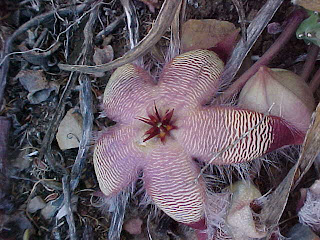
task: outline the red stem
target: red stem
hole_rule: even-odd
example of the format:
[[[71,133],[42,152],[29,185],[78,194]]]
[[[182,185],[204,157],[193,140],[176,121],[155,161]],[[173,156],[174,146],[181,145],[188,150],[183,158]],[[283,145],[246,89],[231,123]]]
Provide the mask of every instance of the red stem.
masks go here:
[[[313,77],[311,81],[309,86],[313,93],[319,88],[320,82],[320,68],[319,68]]]
[[[242,75],[220,96],[216,100],[220,103],[226,102],[241,90],[241,89],[245,84],[258,70],[262,65],[267,65],[286,44],[295,32],[297,28],[304,19],[305,17],[305,12],[302,10],[295,10],[289,17],[288,22],[284,30],[277,39],[274,43],[257,62]]]
[[[302,80],[306,81],[307,82],[314,67],[319,51],[319,47],[316,45],[312,44],[309,48],[308,54],[304,65],[303,68],[301,75]]]

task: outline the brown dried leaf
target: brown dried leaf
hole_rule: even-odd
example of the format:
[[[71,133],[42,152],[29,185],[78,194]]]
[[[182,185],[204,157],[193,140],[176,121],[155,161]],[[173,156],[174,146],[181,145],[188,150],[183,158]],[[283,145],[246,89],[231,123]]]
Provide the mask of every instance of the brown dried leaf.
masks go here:
[[[58,133],[57,131],[56,137],[58,144],[61,150],[71,149],[74,148],[78,148],[82,135],[82,118],[81,114],[77,113],[74,109],[70,109],[65,116],[61,122],[58,128]]]
[[[295,4],[297,4],[309,10],[314,11],[320,12],[320,0],[293,0],[291,1]]]
[[[206,19],[202,20],[190,19],[182,25],[181,44],[181,51],[185,52],[197,49],[208,49],[213,47],[235,31],[238,31],[235,26],[231,23],[226,21],[221,21],[213,19]]]
[[[111,45],[107,45],[102,48],[104,49],[101,49],[97,47],[94,48],[94,51],[93,60],[96,65],[99,65],[111,62],[114,58],[114,53],[113,49]],[[95,73],[94,76],[97,77],[102,77],[106,74],[104,73]]]
[[[37,104],[42,102],[46,100],[50,95],[52,91],[58,92],[59,86],[54,82],[49,82],[46,78],[46,76],[42,70],[21,70],[14,79],[19,79],[19,80],[22,85],[29,93],[27,97],[31,104]]]
[[[295,165],[289,172],[286,177],[272,194],[267,199],[261,213],[261,220],[265,223],[269,230],[268,240],[274,229],[278,224],[287,202],[289,195],[290,191],[294,189],[299,182],[303,176],[309,169],[313,163],[316,157],[320,152],[320,105],[319,103],[315,112],[312,117],[313,121],[312,120],[311,126],[307,133],[300,157]]]
[[[93,61],[94,61],[96,65],[98,65],[110,62],[114,59],[114,53],[113,49],[111,45],[106,45],[108,46],[103,47],[103,49],[102,49],[95,47],[94,50]]]

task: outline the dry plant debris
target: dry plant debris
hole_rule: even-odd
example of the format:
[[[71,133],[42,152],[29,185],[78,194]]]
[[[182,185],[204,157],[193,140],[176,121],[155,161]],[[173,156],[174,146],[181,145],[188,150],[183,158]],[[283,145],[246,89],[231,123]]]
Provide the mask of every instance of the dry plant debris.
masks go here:
[[[302,7],[318,12],[320,3],[315,0],[288,1],[278,0],[254,1],[226,0],[195,0],[191,1],[169,0],[88,0],[74,1],[56,0],[48,1],[32,0],[2,1],[0,5],[0,239],[129,239],[231,239],[251,239],[266,236],[266,239],[279,239],[283,236],[299,239],[299,231],[304,231],[305,239],[319,238],[319,215],[311,213],[319,211],[319,164],[313,164],[319,153],[319,107],[312,109],[312,94],[319,105],[320,70],[318,60],[319,47],[313,44],[309,46],[294,36],[299,25],[304,34],[317,44],[318,36],[307,36],[310,32],[318,34],[318,28],[300,23],[308,16]],[[306,135],[302,148],[291,147],[247,163],[216,166],[211,164],[218,157],[231,150],[264,122],[269,115],[276,115],[295,125],[291,112],[281,111],[281,107],[295,109],[287,103],[282,103],[274,108],[270,96],[266,90],[267,107],[258,110],[256,103],[246,103],[240,93],[240,102],[252,110],[265,112],[265,117],[209,161],[202,165],[200,159],[192,162],[202,171],[194,179],[197,184],[202,177],[208,195],[203,195],[207,230],[190,228],[176,221],[185,222],[172,214],[174,220],[161,211],[169,212],[160,203],[160,210],[144,192],[141,171],[138,181],[113,198],[106,198],[100,191],[93,165],[94,142],[101,137],[101,131],[115,124],[103,110],[103,92],[114,70],[122,65],[133,62],[148,69],[152,76],[158,75],[165,62],[190,49],[185,46],[186,42],[192,49],[201,48],[228,51],[224,70],[220,78],[219,93],[207,97],[213,105],[238,105],[238,94],[247,81],[252,85],[252,80],[274,68],[286,69],[299,75],[310,89],[289,96],[299,98],[298,106],[308,106],[297,113],[305,112],[302,133]],[[178,110],[155,113],[141,120],[151,123],[147,142],[163,134],[163,148],[173,132],[175,115]],[[216,38],[209,23],[218,21],[227,24],[228,28],[217,31],[224,36]],[[76,123],[67,123],[69,128],[62,128],[64,120],[73,109],[77,109]],[[61,132],[75,141],[71,146],[63,146],[56,139]],[[306,130],[307,118],[314,111],[310,127]],[[246,223],[250,226],[240,233],[237,229]],[[307,91],[309,101],[302,98]],[[272,26],[277,26],[277,31],[272,31]],[[194,31],[191,23],[197,23]],[[264,30],[270,23],[269,32]],[[79,130],[73,132],[75,125]]]

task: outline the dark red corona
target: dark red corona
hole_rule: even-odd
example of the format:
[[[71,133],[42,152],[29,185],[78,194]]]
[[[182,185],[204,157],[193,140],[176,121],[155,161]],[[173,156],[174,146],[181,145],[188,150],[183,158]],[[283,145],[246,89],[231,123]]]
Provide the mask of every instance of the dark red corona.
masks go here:
[[[155,111],[153,115],[148,115],[148,118],[141,117],[137,118],[139,120],[147,124],[152,126],[150,129],[145,132],[145,135],[149,135],[142,141],[145,142],[149,140],[154,137],[159,137],[162,143],[165,143],[166,137],[166,136],[170,136],[170,131],[177,128],[172,122],[172,118],[174,110],[174,109],[166,111],[163,117],[161,117],[157,109],[156,104],[154,109]]]

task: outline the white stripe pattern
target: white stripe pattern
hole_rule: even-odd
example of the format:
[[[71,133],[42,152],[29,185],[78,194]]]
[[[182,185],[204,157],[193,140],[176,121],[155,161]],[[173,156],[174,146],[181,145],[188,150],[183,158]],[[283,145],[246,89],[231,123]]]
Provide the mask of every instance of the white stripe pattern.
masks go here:
[[[177,134],[177,139],[184,146],[189,146],[185,149],[193,156],[208,163],[219,151],[224,151],[217,159],[213,161],[213,164],[228,164],[249,161],[261,156],[267,152],[274,139],[273,128],[273,118],[260,113],[244,110],[218,107],[216,108],[211,107],[200,109],[180,122],[183,130]],[[234,144],[234,146],[228,147]]]

